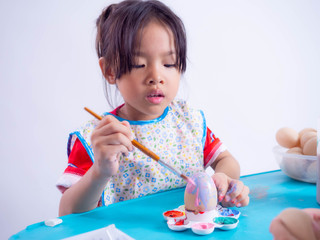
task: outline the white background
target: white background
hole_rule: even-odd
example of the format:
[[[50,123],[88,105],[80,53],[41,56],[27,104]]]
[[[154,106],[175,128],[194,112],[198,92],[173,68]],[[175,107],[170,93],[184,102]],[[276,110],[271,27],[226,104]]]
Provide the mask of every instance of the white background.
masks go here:
[[[275,133],[282,125],[300,130],[305,127],[316,127],[317,119],[320,115],[319,101],[320,81],[320,2],[315,0],[256,0],[202,1],[169,0],[165,1],[184,21],[188,37],[188,69],[183,79],[182,94],[194,106],[202,109],[206,115],[208,125],[225,144],[241,164],[242,175],[278,169],[271,149],[275,144]],[[100,113],[109,110],[102,88],[102,79],[94,47],[95,35],[95,20],[109,1],[61,1],[19,0],[8,1],[0,0],[0,72],[1,86],[0,117],[1,185],[0,216],[1,229],[0,238],[4,239],[33,223],[57,216],[60,194],[54,184],[65,168],[67,163],[66,146],[68,133],[91,117],[82,108],[86,106]]]

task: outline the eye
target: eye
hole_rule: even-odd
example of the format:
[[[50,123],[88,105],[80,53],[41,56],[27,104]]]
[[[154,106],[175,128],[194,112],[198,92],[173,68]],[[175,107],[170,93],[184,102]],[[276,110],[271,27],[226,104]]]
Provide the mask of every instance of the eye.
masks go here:
[[[177,64],[164,64],[165,67],[170,68],[174,67],[175,69],[176,65]]]
[[[145,64],[140,64],[136,65],[132,65],[132,68],[141,68],[145,67]]]

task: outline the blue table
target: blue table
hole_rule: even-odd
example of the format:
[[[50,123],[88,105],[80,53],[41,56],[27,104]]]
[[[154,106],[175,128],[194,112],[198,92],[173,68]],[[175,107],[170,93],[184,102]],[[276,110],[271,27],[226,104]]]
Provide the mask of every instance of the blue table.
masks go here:
[[[73,214],[62,217],[63,223],[54,227],[48,227],[42,222],[31,225],[11,237],[10,239],[59,239],[68,237],[107,226],[113,223],[119,229],[135,239],[159,239],[163,240],[176,239],[195,239],[200,236],[194,234],[190,229],[182,232],[174,232],[169,229],[162,215],[166,210],[170,210],[184,204],[184,188],[182,188],[114,204],[106,207],[101,207],[85,213],[77,214]],[[241,177],[241,179],[251,190],[250,197],[251,197],[249,206],[240,209],[241,213],[238,226],[235,230],[225,231],[216,229],[212,234],[200,237],[202,239],[272,239],[272,235],[269,232],[269,226],[272,219],[284,209],[289,207],[304,208],[318,208],[319,206],[316,201],[316,185],[297,181],[289,178],[280,171],[268,172]]]

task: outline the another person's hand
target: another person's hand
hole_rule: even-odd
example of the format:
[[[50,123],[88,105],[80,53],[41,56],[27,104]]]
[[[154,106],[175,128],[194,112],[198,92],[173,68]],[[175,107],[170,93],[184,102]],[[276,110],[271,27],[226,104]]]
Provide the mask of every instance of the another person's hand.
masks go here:
[[[218,192],[218,201],[223,205],[221,206],[230,207],[235,206],[240,207],[247,206],[249,203],[249,188],[243,184],[243,182],[239,180],[233,179],[227,176],[226,174],[222,173],[215,173],[212,177],[213,180],[217,188]]]
[[[320,209],[312,208],[304,209],[302,210],[294,208],[289,208],[284,210],[276,217],[272,221],[269,229],[273,236],[275,240],[282,240],[286,239],[291,240],[291,239],[296,240],[313,240],[320,239]]]
[[[119,166],[119,157],[121,154],[128,155],[129,151],[133,151],[133,146],[131,142],[132,137],[129,123],[127,121],[119,122],[114,116],[108,115],[102,119],[93,132],[91,138],[92,147],[94,155],[95,160],[93,165],[94,171],[96,175],[103,178],[110,177],[115,174],[118,170]]]

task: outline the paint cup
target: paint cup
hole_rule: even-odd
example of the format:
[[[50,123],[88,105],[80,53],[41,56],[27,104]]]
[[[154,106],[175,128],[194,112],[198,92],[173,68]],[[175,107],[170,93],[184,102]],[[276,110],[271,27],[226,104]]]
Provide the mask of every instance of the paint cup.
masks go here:
[[[317,192],[316,196],[318,204],[320,205],[320,143],[319,145],[320,139],[320,116],[318,119],[317,140],[317,170],[318,168],[317,177]]]
[[[214,224],[209,222],[210,223],[196,223],[191,226],[192,231],[196,234],[201,235],[206,235],[211,234],[214,230],[215,226]]]
[[[235,218],[231,217],[218,217],[214,219],[214,223],[216,224],[216,228],[218,228],[222,230],[231,230],[237,227],[239,220]]]
[[[167,220],[172,218],[173,219],[178,219],[176,220],[184,219],[185,217],[185,216],[184,212],[177,210],[170,210],[163,213],[164,220],[165,218],[166,222]]]

